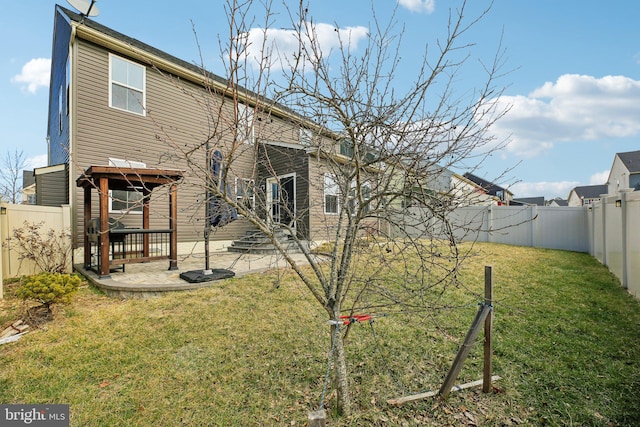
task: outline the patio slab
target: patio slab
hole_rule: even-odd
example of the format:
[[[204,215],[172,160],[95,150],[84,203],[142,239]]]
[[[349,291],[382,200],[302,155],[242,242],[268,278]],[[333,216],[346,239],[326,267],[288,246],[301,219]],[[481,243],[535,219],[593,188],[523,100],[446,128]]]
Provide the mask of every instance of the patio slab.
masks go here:
[[[124,272],[120,270],[112,271],[109,276],[101,277],[92,270],[87,270],[80,264],[75,265],[74,269],[97,287],[101,289],[109,296],[120,298],[144,298],[156,296],[165,292],[191,290],[216,285],[219,281],[213,281],[197,283],[190,283],[180,278],[180,273],[205,268],[204,254],[192,254],[186,257],[178,257],[178,270],[168,270],[168,260],[136,264],[127,264]],[[280,256],[272,254],[242,254],[226,252],[215,252],[210,255],[210,268],[232,270],[237,278],[247,274],[258,273],[278,268],[290,268],[286,261]],[[301,265],[309,264],[304,254],[290,254],[294,260]]]

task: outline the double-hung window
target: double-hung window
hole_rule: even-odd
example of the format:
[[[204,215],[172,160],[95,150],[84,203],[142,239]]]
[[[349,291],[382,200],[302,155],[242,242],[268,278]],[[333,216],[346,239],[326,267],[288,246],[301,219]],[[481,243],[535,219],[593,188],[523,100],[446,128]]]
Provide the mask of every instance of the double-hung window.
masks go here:
[[[313,136],[313,131],[310,129],[301,127],[299,130],[299,140],[300,144],[307,146],[309,146],[312,144]]]
[[[114,213],[135,213],[139,214],[143,212],[143,203],[144,195],[141,187],[132,187],[130,189],[124,190],[109,190],[109,212]],[[146,168],[146,163],[114,158],[109,158],[109,166],[128,168]]]
[[[250,107],[244,104],[238,103],[237,108],[238,119],[237,128],[237,138],[239,142],[251,144],[254,142],[254,110]]]
[[[357,192],[357,187],[355,183],[353,183],[350,190],[348,200],[349,208],[352,215],[355,215],[359,206],[359,198]],[[368,213],[370,209],[369,207],[369,203],[371,196],[371,186],[367,183],[361,183],[361,195],[363,203],[362,210],[363,208],[363,213]]]
[[[337,214],[339,206],[339,188],[338,184],[334,175],[328,174],[324,174],[324,212],[330,214]]]
[[[146,99],[145,93],[146,87],[146,78],[145,67],[141,65],[114,55],[110,53],[110,66],[109,71],[110,75],[109,100],[110,107],[141,115],[145,115]]]
[[[244,206],[248,211],[253,211],[255,207],[254,179],[242,178],[236,178],[235,182],[236,188],[236,199],[239,205]]]
[[[110,212],[115,213],[142,213],[143,207],[143,195],[141,187],[136,187],[129,190],[110,190]]]

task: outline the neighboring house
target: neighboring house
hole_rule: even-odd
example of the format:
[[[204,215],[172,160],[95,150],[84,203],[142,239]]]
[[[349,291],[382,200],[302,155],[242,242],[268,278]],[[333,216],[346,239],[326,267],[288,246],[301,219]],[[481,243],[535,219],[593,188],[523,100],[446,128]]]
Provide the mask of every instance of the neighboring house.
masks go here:
[[[221,94],[228,93],[229,81],[56,5],[54,28],[49,107],[48,144],[49,166],[36,172],[37,191],[64,177],[63,194],[49,193],[47,203],[69,203],[71,208],[76,248],[84,231],[83,190],[77,187],[76,180],[89,166],[128,164],[140,167],[182,170],[184,179],[178,186],[178,253],[193,252],[195,243],[203,241],[205,188],[202,175],[195,173],[193,169],[208,170],[202,148],[212,125],[211,105],[222,106],[220,116],[214,118],[221,123],[234,122],[228,115],[235,102]],[[234,147],[236,160],[228,170],[226,185],[240,203],[268,217],[273,223],[291,226],[300,239],[323,241],[331,236],[331,224],[337,222],[339,197],[333,177],[328,171],[326,160],[315,147],[333,146],[336,159],[342,157],[337,140],[331,136],[311,129],[316,125],[283,106],[269,104],[268,113],[247,96],[238,107],[255,127],[237,128],[238,140],[220,139],[212,142],[225,155]],[[138,208],[141,191],[112,190],[109,211],[126,225],[138,221],[143,210]],[[236,221],[215,230],[210,239],[221,249],[254,228],[247,219],[240,217]],[[151,228],[166,228],[166,211],[157,209],[150,212]],[[93,194],[92,215],[98,214],[97,196]]]
[[[510,205],[521,206],[545,206],[545,201],[543,196],[539,197],[537,197],[521,198],[513,199],[510,203]]]
[[[35,168],[33,172],[35,183],[35,204],[45,206],[50,206],[54,207],[69,204],[69,192],[67,187],[69,180],[69,165],[65,164],[58,164],[44,167]]]
[[[409,170],[405,171],[397,185],[402,186],[405,196],[401,208],[437,203],[444,203],[450,207],[478,205],[484,206],[500,204],[500,199],[490,194],[479,185],[463,176],[459,175],[444,167],[437,165],[422,168],[423,177],[418,177]],[[425,199],[423,203],[419,201]]]
[[[607,194],[607,184],[603,185],[577,186],[570,191],[567,201],[568,206],[590,206],[595,202],[600,200],[602,195]]]
[[[471,206],[476,205],[480,206],[497,205],[503,204],[502,199],[494,194],[490,194],[485,187],[468,178],[466,173],[463,177],[455,173],[451,175],[451,186],[450,193],[454,202],[459,206]]]
[[[546,206],[555,207],[567,207],[568,205],[568,201],[564,199],[558,198],[554,198],[554,199],[547,201],[546,202]]]
[[[636,191],[640,190],[640,151],[617,153],[614,158],[607,183],[608,185],[608,194],[616,194],[622,189],[632,189]]]
[[[486,191],[489,195],[497,197],[501,205],[510,205],[513,198],[513,193],[507,189],[500,186],[470,173],[465,173],[464,177],[478,185]]]
[[[22,204],[27,204],[36,205],[36,184],[35,180],[34,171],[30,170],[23,170],[23,177],[21,193],[22,197]]]

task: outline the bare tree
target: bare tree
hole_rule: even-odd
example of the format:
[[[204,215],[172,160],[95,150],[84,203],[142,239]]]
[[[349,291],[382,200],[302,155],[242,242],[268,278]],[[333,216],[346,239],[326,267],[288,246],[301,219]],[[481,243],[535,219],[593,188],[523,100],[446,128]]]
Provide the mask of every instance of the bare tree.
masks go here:
[[[502,114],[491,101],[501,94],[495,85],[502,66],[501,51],[486,65],[474,92],[456,93],[457,76],[470,57],[469,31],[488,11],[467,22],[465,2],[450,11],[447,38],[426,46],[421,67],[416,70],[411,84],[394,79],[403,63],[399,55],[403,31],[396,31],[393,16],[387,24],[373,20],[364,49],[352,49],[349,32],[335,30],[339,46],[328,54],[307,5],[301,1],[297,10],[289,10],[291,39],[297,47],[288,55],[270,42],[270,31],[276,29],[272,3],[228,0],[226,6],[229,34],[222,42],[226,81],[204,74],[209,93],[189,92],[209,119],[201,141],[187,146],[174,143],[168,130],[157,137],[173,146],[172,156],[187,162],[195,183],[201,183],[209,219],[221,215],[220,207],[234,210],[268,237],[326,313],[330,325],[339,412],[349,414],[352,410],[345,342],[352,324],[344,319],[362,312],[398,312],[422,316],[437,304],[437,293],[456,282],[459,267],[465,256],[458,249],[458,231],[447,219],[448,213],[467,200],[451,186],[451,169],[461,165],[469,171],[501,146],[489,136],[488,129]],[[304,184],[308,189],[306,203],[290,204],[292,188],[282,172],[283,157],[291,168],[303,160],[312,163]],[[421,215],[409,230],[405,220],[409,206],[419,207]],[[291,255],[291,245],[304,254],[310,267],[299,265]],[[229,191],[229,182],[243,176],[249,177],[242,190]],[[292,141],[291,129],[298,129],[305,142]],[[310,244],[310,240],[326,242],[319,250]],[[256,7],[264,20],[255,23]],[[289,237],[284,241],[278,237],[283,233]],[[221,166],[211,169],[212,160]],[[308,218],[320,218],[314,225]],[[204,233],[208,240],[209,222]]]
[[[15,204],[21,200],[21,186],[22,172],[26,164],[26,160],[24,152],[15,148],[13,152],[7,151],[2,158],[2,162],[0,166],[0,200],[5,200]]]

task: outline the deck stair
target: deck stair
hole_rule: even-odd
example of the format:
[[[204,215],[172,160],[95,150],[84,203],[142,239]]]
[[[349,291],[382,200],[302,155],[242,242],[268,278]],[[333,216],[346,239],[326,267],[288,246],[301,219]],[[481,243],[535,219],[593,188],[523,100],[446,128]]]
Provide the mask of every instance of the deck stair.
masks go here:
[[[234,241],[227,249],[230,252],[260,254],[272,254],[277,253],[277,249],[268,236],[260,230],[251,230],[246,232],[246,234],[239,239]],[[282,230],[276,230],[275,236],[277,240],[281,244],[291,253],[301,253],[300,249],[291,236]]]

